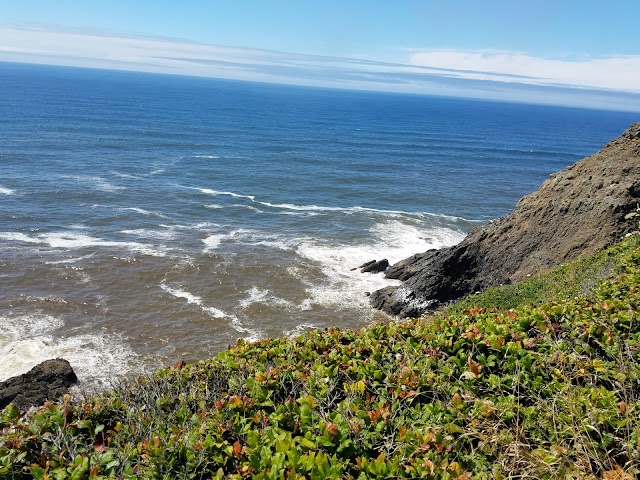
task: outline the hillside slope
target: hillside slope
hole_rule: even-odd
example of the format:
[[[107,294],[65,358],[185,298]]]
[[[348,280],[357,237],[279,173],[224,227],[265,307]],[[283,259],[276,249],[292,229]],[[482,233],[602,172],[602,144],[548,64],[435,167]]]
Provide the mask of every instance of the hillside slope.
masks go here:
[[[415,255],[392,266],[386,272],[386,277],[405,281],[401,287],[388,287],[372,293],[370,299],[371,305],[392,315],[403,317],[416,317],[440,304],[492,286],[520,281],[529,275],[596,252],[612,244],[637,226],[637,219],[629,218],[640,202],[640,123],[635,123],[619,137],[608,144],[600,151],[551,176],[537,191],[522,198],[513,211],[504,217],[474,230],[458,245]]]

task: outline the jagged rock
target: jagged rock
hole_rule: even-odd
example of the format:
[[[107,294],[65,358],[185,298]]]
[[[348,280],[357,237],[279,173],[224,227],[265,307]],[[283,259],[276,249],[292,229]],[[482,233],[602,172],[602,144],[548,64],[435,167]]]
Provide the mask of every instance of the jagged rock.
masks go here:
[[[58,399],[68,392],[70,387],[77,382],[77,377],[67,360],[58,358],[53,360],[48,360],[39,364],[23,375],[16,376],[0,383],[0,410],[10,403],[14,404],[22,410],[32,406],[42,405],[45,401]]]
[[[358,269],[362,269],[367,267],[377,262],[375,261],[377,260],[372,260],[367,262],[357,267],[350,269],[350,271],[353,271]]]
[[[389,287],[373,292],[369,298],[371,305],[392,315],[403,317],[419,316],[437,305],[495,285],[516,282],[529,275],[596,252],[608,246],[638,227],[638,219],[629,213],[639,211],[640,197],[640,123],[635,123],[619,137],[609,143],[600,151],[551,176],[537,191],[522,198],[510,214],[474,230],[459,245],[439,250],[430,250],[401,261],[387,269],[385,276],[405,281],[401,287]]]
[[[361,268],[361,273],[376,273],[383,272],[389,267],[389,263],[387,259],[382,260],[373,262],[368,264]]]

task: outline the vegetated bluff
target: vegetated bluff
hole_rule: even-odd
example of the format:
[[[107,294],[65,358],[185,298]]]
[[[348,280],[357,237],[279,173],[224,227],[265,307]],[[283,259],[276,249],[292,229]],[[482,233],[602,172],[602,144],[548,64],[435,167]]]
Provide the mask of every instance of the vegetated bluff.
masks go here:
[[[551,176],[537,191],[522,198],[510,214],[474,230],[458,245],[438,250],[430,250],[401,261],[390,267],[385,274],[387,278],[404,280],[401,287],[389,287],[373,292],[370,297],[371,305],[391,315],[403,317],[419,316],[437,305],[492,286],[520,281],[526,276],[580,257],[596,253],[637,227],[640,198],[640,123],[633,123],[629,129],[598,152]]]

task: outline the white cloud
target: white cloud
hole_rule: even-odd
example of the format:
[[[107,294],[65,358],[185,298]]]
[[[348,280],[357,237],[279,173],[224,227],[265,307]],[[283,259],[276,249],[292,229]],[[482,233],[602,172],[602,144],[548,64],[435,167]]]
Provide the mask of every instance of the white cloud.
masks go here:
[[[588,60],[577,62],[542,59],[526,55],[500,52],[412,51],[409,63],[395,63],[358,59],[289,53],[247,48],[234,48],[173,39],[94,32],[72,31],[48,28],[27,28],[0,25],[0,61],[7,61],[165,73],[312,86],[470,97],[640,111],[640,86],[636,80],[640,77],[640,57],[620,57]]]
[[[520,53],[502,52],[474,52],[450,50],[417,51],[411,54],[410,63],[414,65],[448,69],[465,70],[464,76],[468,78],[482,78],[487,72],[491,72],[491,78],[495,73],[525,76],[530,78],[519,78],[518,82],[542,84],[554,84],[611,89],[633,92],[640,92],[640,56],[616,56],[578,60],[564,60],[540,58]]]

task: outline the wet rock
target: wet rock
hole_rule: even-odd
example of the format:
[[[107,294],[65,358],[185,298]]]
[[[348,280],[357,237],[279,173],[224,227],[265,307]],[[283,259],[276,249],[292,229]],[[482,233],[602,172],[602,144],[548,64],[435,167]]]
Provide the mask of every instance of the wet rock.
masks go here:
[[[367,262],[357,267],[350,269],[350,271],[353,271],[358,269],[362,269],[367,267],[377,262],[375,261],[377,260],[372,260]]]
[[[474,230],[458,245],[440,250],[430,250],[401,261],[387,269],[385,277],[405,281],[401,287],[389,287],[373,292],[369,298],[371,305],[392,315],[403,317],[415,317],[433,309],[439,303],[444,303],[495,285],[517,282],[532,274],[599,251],[617,241],[637,228],[637,217],[631,214],[638,211],[638,198],[640,194],[640,123],[636,123],[618,138],[610,142],[600,151],[551,176],[537,191],[522,198],[510,214]]]
[[[382,259],[384,260],[376,261],[370,263],[360,269],[362,273],[376,273],[383,272],[389,267],[389,263],[387,259]]]
[[[0,383],[0,410],[12,403],[22,410],[35,406],[41,405],[46,401],[55,401],[68,392],[70,387],[78,382],[75,373],[67,360],[59,359],[48,360],[36,366],[25,374],[13,377]]]

